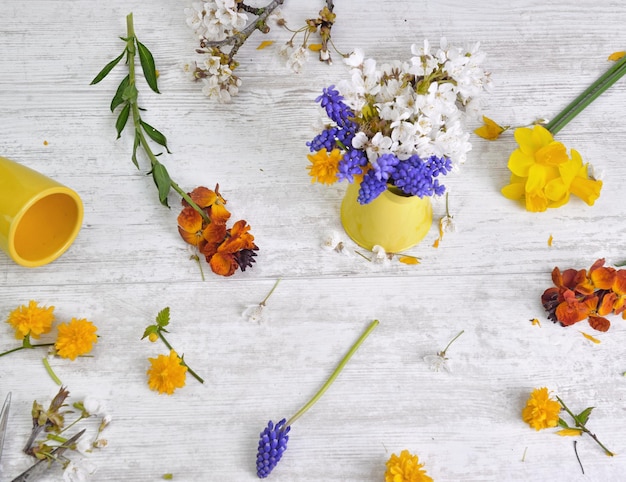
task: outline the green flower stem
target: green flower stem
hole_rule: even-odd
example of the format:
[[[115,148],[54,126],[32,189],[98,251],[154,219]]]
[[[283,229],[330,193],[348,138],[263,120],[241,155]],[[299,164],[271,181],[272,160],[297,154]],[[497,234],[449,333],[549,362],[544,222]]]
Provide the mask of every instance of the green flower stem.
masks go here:
[[[136,84],[135,57],[136,53],[135,45],[136,39],[133,21],[133,13],[127,14],[127,36],[126,43],[127,61],[129,72],[129,87],[132,89]],[[143,131],[141,124],[141,116],[139,107],[136,101],[131,101],[131,109],[135,134],[139,140],[141,145],[150,161],[153,170],[156,166],[160,164],[149,143]],[[211,221],[206,212],[196,204],[186,192],[175,182],[172,179],[169,186],[175,191],[195,210],[199,213],[208,225]]]
[[[47,344],[28,345],[30,346],[23,345],[7,351],[0,353],[0,357],[4,356],[17,351],[24,349],[28,349],[40,347],[47,347],[52,346],[55,344],[53,343],[45,343]]]
[[[278,278],[273,286],[269,292],[263,300],[258,304],[261,306],[265,306],[268,300],[273,293],[277,287],[281,280],[281,278]]]
[[[200,382],[200,383],[204,383],[204,381],[181,357],[181,361],[184,366],[186,366],[190,374]],[[163,334],[162,330],[158,330],[158,335],[160,339],[161,339],[168,349],[172,350],[176,352],[169,342],[167,340]]]
[[[557,396],[557,400],[563,408],[573,419],[577,428],[578,428],[583,432],[589,435],[605,452],[606,456],[614,456],[615,454],[605,447],[599,440],[596,435],[586,428],[585,424],[581,422],[577,416],[568,408],[561,398]]]
[[[447,351],[454,341],[456,341],[464,332],[464,330],[461,330],[454,338],[450,340],[450,341],[441,353],[441,356],[445,357],[445,355]]]
[[[592,102],[610,87],[626,73],[626,55],[618,61],[590,86],[567,106],[553,119],[545,125],[546,129],[550,131],[554,136],[557,133]]]
[[[45,356],[42,360],[47,372],[52,379],[57,385],[62,386],[62,382],[55,373],[50,365],[48,360]]]
[[[318,401],[334,381],[347,363],[360,346],[379,323],[379,320],[374,320],[346,354],[336,368],[329,378],[313,397],[310,401],[305,404],[300,410],[289,419],[285,425],[285,427],[289,427],[312,406]]]

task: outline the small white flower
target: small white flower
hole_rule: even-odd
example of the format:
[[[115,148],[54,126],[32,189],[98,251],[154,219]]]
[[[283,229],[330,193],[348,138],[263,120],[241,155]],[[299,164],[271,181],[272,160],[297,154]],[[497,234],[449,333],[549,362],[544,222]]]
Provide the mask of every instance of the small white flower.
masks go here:
[[[95,398],[91,396],[86,396],[83,402],[83,406],[86,412],[90,415],[100,415],[106,413],[106,409],[103,403]]]
[[[348,57],[344,59],[345,64],[351,67],[355,68],[359,67],[363,64],[364,58],[364,53],[362,49],[356,48]]]
[[[308,60],[309,54],[308,50],[302,46],[301,46],[292,52],[287,61],[287,66],[295,73],[301,73],[304,63]]]
[[[96,466],[90,462],[82,458],[79,463],[72,459],[66,466],[63,473],[63,478],[64,482],[85,482],[89,480],[89,476],[93,475],[96,471]]]
[[[340,234],[336,231],[331,231],[322,241],[322,248],[329,250],[335,250],[336,248],[342,240]]]
[[[448,363],[448,359],[440,353],[436,355],[428,355],[424,357],[424,361],[428,364],[431,370],[437,372],[441,371],[452,372]]]
[[[258,304],[254,305],[250,305],[243,311],[242,316],[245,320],[254,323],[261,323],[263,320],[263,315],[264,305]]]
[[[383,247],[379,245],[375,245],[372,249],[373,256],[371,260],[371,261],[375,263],[380,264],[387,262],[389,258],[384,248]]]

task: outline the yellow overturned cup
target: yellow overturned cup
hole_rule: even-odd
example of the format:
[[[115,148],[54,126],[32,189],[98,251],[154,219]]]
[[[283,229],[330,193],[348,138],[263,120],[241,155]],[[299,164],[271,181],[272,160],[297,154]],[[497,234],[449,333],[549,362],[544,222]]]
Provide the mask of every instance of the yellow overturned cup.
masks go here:
[[[42,266],[55,260],[67,250],[77,236],[81,226],[83,217],[83,204],[77,193],[65,186],[27,167],[0,156],[0,248],[19,265],[30,267]]]

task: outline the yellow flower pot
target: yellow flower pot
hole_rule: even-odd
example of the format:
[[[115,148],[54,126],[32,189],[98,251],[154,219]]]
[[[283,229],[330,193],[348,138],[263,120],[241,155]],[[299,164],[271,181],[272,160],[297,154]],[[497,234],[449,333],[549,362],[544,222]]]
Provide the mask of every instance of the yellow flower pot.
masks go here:
[[[408,196],[400,194],[398,188],[390,187],[370,203],[362,205],[357,202],[359,184],[353,182],[348,187],[341,206],[341,219],[343,227],[350,238],[363,248],[370,250],[376,245],[380,245],[388,252],[394,253],[404,251],[418,244],[427,234],[432,224],[432,205],[429,197]]]
[[[77,193],[53,180],[31,169],[0,156],[0,249],[4,250],[17,264],[28,267],[42,266],[53,261],[67,250],[76,237],[80,229],[83,217],[83,205]]]

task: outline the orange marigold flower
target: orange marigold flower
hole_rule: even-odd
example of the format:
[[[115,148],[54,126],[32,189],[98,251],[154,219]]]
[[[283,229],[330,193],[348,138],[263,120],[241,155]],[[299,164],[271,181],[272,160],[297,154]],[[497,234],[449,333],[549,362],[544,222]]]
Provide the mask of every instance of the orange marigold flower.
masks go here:
[[[385,482],[433,482],[433,480],[422,468],[425,464],[420,464],[417,456],[412,454],[407,450],[403,450],[400,455],[392,454],[386,463]]]
[[[57,326],[58,334],[57,340],[55,343],[55,349],[57,354],[61,357],[73,360],[77,357],[88,353],[93,349],[93,344],[97,342],[96,327],[92,322],[85,319],[80,319],[72,318],[69,323],[62,323]]]
[[[165,393],[171,395],[178,388],[184,387],[186,380],[186,375],[188,368],[183,364],[181,359],[173,349],[168,355],[160,355],[156,358],[148,358],[151,365],[147,372],[148,376],[148,384],[151,389],[160,393]]]
[[[522,411],[522,419],[534,429],[539,430],[556,426],[558,422],[561,409],[560,403],[550,398],[546,387],[533,390]]]
[[[54,306],[46,307],[39,307],[38,302],[31,300],[28,305],[21,305],[10,313],[6,321],[15,329],[15,338],[22,339],[27,336],[37,339],[42,334],[50,332],[54,318]]]

